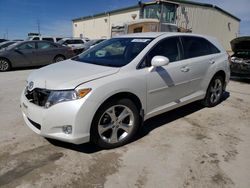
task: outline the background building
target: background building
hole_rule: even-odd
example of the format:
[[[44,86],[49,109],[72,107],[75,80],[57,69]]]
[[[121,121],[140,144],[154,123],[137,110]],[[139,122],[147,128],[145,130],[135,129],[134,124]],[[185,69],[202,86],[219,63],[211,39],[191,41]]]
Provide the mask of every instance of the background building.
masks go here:
[[[163,0],[143,4],[139,3],[138,5],[89,16],[77,18],[72,20],[73,34],[74,37],[88,37],[92,39],[97,38],[110,38],[115,27],[116,28],[123,27],[125,23],[140,21],[140,19],[158,19],[161,23],[161,31],[162,31],[169,26],[175,26],[179,32],[189,32],[208,35],[216,37],[219,40],[226,50],[231,51],[230,41],[236,37],[238,37],[239,31],[240,19],[218,7],[210,4],[198,3],[189,1],[171,0],[163,1]],[[134,32],[141,32],[137,30],[134,30]]]

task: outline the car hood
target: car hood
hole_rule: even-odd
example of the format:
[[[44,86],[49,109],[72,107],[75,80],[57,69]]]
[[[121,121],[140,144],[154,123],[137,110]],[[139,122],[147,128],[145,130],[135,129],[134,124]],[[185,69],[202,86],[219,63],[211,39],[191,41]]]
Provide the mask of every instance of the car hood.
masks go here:
[[[31,73],[27,80],[28,83],[33,82],[32,88],[43,88],[51,90],[62,90],[73,89],[79,85],[90,81],[111,75],[117,73],[121,68],[116,68],[104,66],[95,65],[76,61],[70,60],[65,61],[56,63],[42,68],[35,71]]]
[[[239,52],[250,51],[250,36],[246,36],[248,37],[239,37],[234,39],[229,43],[231,43],[231,47],[233,52]]]

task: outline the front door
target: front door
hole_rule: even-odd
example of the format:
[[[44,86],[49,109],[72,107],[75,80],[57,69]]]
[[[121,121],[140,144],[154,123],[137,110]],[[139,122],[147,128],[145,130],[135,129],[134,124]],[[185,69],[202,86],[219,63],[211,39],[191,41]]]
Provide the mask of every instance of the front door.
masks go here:
[[[20,63],[20,66],[33,66],[34,60],[35,62],[36,57],[35,50],[36,52],[35,43],[36,42],[31,42],[33,41],[29,42],[28,42],[21,44],[15,48],[13,52],[12,58],[15,61]],[[17,66],[19,66],[18,64]]]
[[[182,48],[179,37],[172,37],[163,40],[156,45],[149,53],[147,57],[147,62],[151,63],[152,58],[157,55],[165,56],[165,57],[169,58],[170,62],[167,66],[157,67],[152,71],[148,71],[146,75],[147,83],[147,115],[151,116],[167,108],[177,104],[181,102],[181,99],[189,94],[191,89],[190,86],[188,61],[182,59]]]

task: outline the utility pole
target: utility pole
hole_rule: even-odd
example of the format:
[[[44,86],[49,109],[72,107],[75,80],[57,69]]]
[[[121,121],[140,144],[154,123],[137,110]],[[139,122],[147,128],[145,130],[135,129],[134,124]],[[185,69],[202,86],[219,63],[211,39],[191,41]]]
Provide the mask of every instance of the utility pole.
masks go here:
[[[8,27],[6,30],[6,39],[8,39]]]
[[[37,19],[37,23],[38,33],[40,36],[40,21],[41,20]]]

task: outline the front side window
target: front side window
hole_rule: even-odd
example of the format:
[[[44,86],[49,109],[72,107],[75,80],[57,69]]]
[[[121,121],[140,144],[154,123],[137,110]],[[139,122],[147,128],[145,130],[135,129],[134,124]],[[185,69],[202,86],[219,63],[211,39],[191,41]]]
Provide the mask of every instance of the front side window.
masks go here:
[[[191,58],[208,55],[211,54],[218,53],[220,52],[215,46],[205,39],[199,37],[195,37],[186,36],[182,37],[184,51],[185,57],[185,59]]]
[[[121,67],[128,64],[130,62],[153,40],[150,38],[114,38],[103,42],[87,51],[86,51],[80,55],[73,59],[74,60],[86,63],[101,65],[106,66],[117,67]]]
[[[174,62],[180,60],[181,60],[181,55],[180,51],[181,47],[180,41],[178,37],[171,37],[173,38],[168,38],[161,41],[151,50],[147,56],[147,63],[150,67],[151,65],[151,61],[153,57],[158,55],[159,56],[163,56],[168,58],[170,62]]]
[[[35,43],[33,42],[29,43],[21,44],[22,45],[18,46],[18,49],[22,50],[31,49],[35,49]]]

